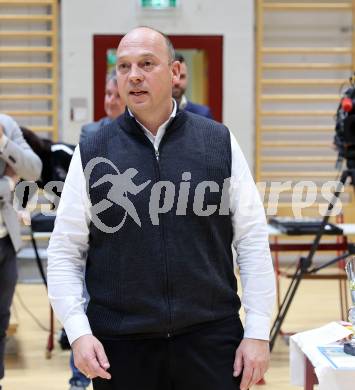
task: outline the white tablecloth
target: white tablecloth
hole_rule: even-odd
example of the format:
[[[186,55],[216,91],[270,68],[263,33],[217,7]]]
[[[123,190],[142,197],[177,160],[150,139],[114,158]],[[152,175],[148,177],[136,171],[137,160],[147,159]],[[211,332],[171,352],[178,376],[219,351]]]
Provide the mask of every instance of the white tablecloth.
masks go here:
[[[290,339],[290,377],[292,385],[300,386],[304,386],[305,372],[305,355],[308,357],[315,369],[319,384],[319,390],[355,390],[355,365],[353,370],[346,369],[335,369],[323,354],[318,349],[318,345],[311,342],[309,332],[303,332],[293,335]]]

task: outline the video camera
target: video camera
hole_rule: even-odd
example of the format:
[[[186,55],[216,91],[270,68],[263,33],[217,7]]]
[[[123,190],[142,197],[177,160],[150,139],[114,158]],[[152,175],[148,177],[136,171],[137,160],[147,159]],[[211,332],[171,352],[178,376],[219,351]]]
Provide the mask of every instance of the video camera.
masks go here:
[[[337,164],[345,158],[347,161],[347,167],[350,169],[355,169],[355,72],[352,77],[349,79],[350,85],[343,94],[336,113],[336,121],[334,143],[338,150],[338,160]]]

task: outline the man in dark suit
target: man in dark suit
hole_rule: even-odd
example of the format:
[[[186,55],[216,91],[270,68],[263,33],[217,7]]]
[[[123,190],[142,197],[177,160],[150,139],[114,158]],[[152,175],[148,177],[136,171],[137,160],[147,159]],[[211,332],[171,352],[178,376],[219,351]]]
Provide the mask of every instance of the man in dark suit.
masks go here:
[[[179,108],[208,118],[213,119],[212,114],[208,106],[202,105],[188,101],[185,95],[188,83],[188,71],[185,59],[181,53],[175,53],[175,60],[180,62],[180,79],[174,83],[173,88],[173,97],[178,102]]]
[[[105,112],[107,116],[102,118],[98,121],[89,123],[83,126],[81,131],[80,138],[80,142],[84,140],[88,136],[95,133],[98,130],[109,123],[124,112],[125,106],[118,92],[117,85],[116,72],[114,71],[108,75],[106,84],[105,93],[104,106]]]

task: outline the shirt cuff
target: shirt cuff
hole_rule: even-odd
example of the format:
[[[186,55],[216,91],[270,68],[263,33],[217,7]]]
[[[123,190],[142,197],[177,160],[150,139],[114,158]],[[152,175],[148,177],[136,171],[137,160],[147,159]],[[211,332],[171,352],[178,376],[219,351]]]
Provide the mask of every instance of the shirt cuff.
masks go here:
[[[245,321],[244,338],[256,339],[263,340],[269,340],[270,334],[270,317],[261,316],[257,314],[252,313],[246,315]]]
[[[80,337],[85,335],[92,334],[92,331],[89,323],[88,318],[85,314],[78,314],[68,318],[66,322],[63,324],[70,344],[71,346],[73,342]]]
[[[8,141],[8,137],[4,134],[3,135],[0,139],[0,152],[4,152],[3,151],[6,146]]]

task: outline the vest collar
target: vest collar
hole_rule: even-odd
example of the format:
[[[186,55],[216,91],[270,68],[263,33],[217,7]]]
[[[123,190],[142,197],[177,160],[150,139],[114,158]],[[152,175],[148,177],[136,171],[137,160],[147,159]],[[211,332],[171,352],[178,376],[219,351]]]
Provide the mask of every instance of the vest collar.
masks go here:
[[[130,112],[126,106],[125,113],[116,119],[119,125],[124,131],[135,134],[143,135],[145,136],[144,130],[137,120],[130,113]],[[187,118],[186,112],[178,108],[175,101],[176,107],[176,112],[175,116],[171,116],[169,121],[166,126],[166,129],[165,133],[172,131],[180,127],[184,123],[186,122]]]

